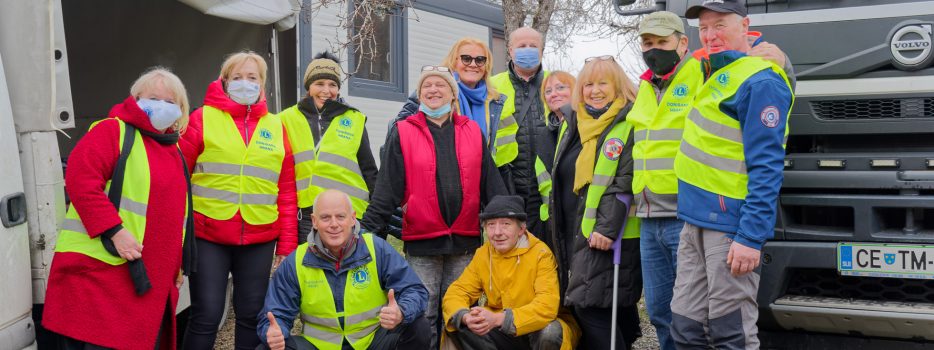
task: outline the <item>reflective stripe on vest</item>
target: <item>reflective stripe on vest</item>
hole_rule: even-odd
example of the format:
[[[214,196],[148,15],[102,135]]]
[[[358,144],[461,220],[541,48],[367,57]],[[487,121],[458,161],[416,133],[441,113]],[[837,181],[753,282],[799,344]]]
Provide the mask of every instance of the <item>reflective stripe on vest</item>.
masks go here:
[[[518,145],[516,139],[516,135],[519,128],[514,115],[516,112],[515,98],[516,92],[510,77],[510,73],[507,71],[499,74],[495,75],[490,78],[491,83],[496,90],[507,97],[500,115],[500,121],[496,131],[495,146],[491,152],[492,157],[496,166],[498,167],[511,162],[518,156]],[[542,83],[547,77],[550,72],[543,71]],[[543,103],[543,107],[542,111],[547,111],[547,105]]]
[[[677,194],[677,177],[674,172],[674,160],[681,142],[685,122],[695,95],[703,83],[703,77],[699,61],[690,56],[685,56],[685,62],[680,65],[672,76],[669,86],[659,101],[653,84],[644,80],[640,84],[638,96],[631,111],[627,116],[627,121],[632,123],[634,130],[633,158],[634,162],[633,193],[640,193],[647,187],[655,194]]]
[[[316,144],[308,122],[304,115],[296,106],[287,109],[279,114],[286,128],[295,159],[296,184],[298,191],[298,206],[302,208],[311,207],[317,195],[328,189],[337,189],[349,195],[358,219],[362,217],[368,205],[370,194],[356,158],[361,144],[366,117],[357,110],[348,110],[340,116],[334,118],[321,138],[320,142]]]
[[[632,130],[632,125],[625,120],[614,125],[607,135],[599,149],[591,183],[587,188],[584,214],[580,225],[583,236],[589,239],[596,222],[596,218],[600,201],[607,188],[613,181],[617,173],[619,160],[628,139],[629,134]],[[634,216],[628,216],[622,239],[639,238],[640,220]],[[620,213],[626,215],[629,213]]]
[[[249,145],[245,145],[238,127],[228,113],[210,106],[203,106],[204,135],[204,151],[198,156],[191,180],[194,210],[216,220],[227,220],[232,218],[239,210],[245,222],[255,225],[269,224],[277,220],[278,179],[285,153],[282,123],[277,115],[269,114],[260,117],[255,130],[247,130],[253,133],[248,135]]]
[[[124,175],[124,182],[118,215],[121,219],[123,228],[130,232],[136,238],[137,242],[144,243],[146,219],[150,189],[150,172],[147,153],[140,133],[137,129],[135,133],[135,141],[128,158]],[[74,252],[83,254],[111,265],[126,264],[126,260],[118,256],[114,256],[107,252],[102,243],[100,237],[90,238],[73,204],[68,209],[59,234],[55,249],[56,252]],[[119,126],[119,133],[118,150],[122,151],[126,125],[121,120],[117,119]],[[111,183],[109,179],[105,185],[104,194],[108,193]]]
[[[308,250],[308,244],[304,243],[297,248],[295,255],[296,271],[301,292],[301,314],[304,337],[317,348],[323,350],[339,350],[345,337],[354,349],[361,350],[368,348],[379,325],[379,317],[380,309],[387,304],[388,299],[379,282],[378,267],[376,263],[376,255],[372,234],[361,234],[362,240],[369,252],[371,259],[368,263],[347,272],[343,300],[343,312],[337,312],[333,293],[324,273],[321,269],[304,266],[302,262]],[[342,329],[339,318],[344,317],[344,326]],[[358,240],[357,250],[361,247]]]
[[[768,68],[782,77],[791,91],[791,87],[783,70],[774,64],[757,57],[744,57],[713,73],[697,94],[694,103],[694,109],[690,112],[685,125],[683,141],[675,161],[675,169],[678,179],[712,193],[735,199],[744,200],[748,192],[748,177],[744,154],[744,147],[739,121],[721,111],[720,104],[734,96],[742,84],[750,77]],[[785,130],[784,136],[786,140],[789,132],[788,123],[790,112],[784,116]]]
[[[549,209],[550,197],[552,190],[552,181],[550,173],[550,169],[547,169],[540,157],[536,156],[534,167],[535,168],[538,185],[538,189],[543,203],[540,206],[540,220],[545,221],[549,219]]]

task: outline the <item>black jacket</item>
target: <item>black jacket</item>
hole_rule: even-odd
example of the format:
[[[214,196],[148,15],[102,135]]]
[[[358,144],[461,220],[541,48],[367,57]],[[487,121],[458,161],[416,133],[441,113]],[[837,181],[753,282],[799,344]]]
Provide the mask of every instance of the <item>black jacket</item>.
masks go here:
[[[580,227],[585,207],[585,199],[589,186],[585,186],[577,194],[576,213],[573,224],[569,226],[574,228],[572,232],[568,232],[555,222],[559,220],[551,220],[552,234],[551,240],[557,249],[559,276],[559,282],[566,283],[566,290],[564,304],[576,307],[593,307],[608,308],[612,306],[613,252],[591,249],[586,238],[580,233]],[[628,214],[628,207],[615,198],[618,193],[632,194],[633,161],[632,156],[633,135],[630,133],[619,161],[616,176],[603,195],[597,210],[596,223],[593,230],[611,239],[616,239]],[[639,239],[627,239],[622,241],[618,299],[621,306],[634,305],[641,297],[642,285],[639,243]],[[572,142],[581,143],[576,123],[577,112],[568,116],[569,125],[567,133],[558,147],[558,163],[555,168],[562,166],[562,161],[576,161],[576,157],[571,158],[562,156]],[[605,130],[598,139],[598,145],[602,145],[613,125],[623,122],[632,106],[631,102],[619,112],[612,125]],[[554,179],[555,187],[574,183],[572,178],[566,179],[559,176]],[[551,212],[565,203],[561,203],[561,196],[552,196]],[[600,157],[602,151],[598,146],[596,157]],[[553,176],[560,174],[555,170]]]
[[[385,144],[385,153],[375,189],[371,196],[371,201],[362,221],[363,227],[385,239],[392,213],[403,202],[406,186],[406,173],[398,129],[392,128]],[[459,168],[455,151],[454,128],[450,119],[440,127],[431,122],[427,123],[435,144],[436,156],[436,190],[438,194],[439,210],[448,225],[452,225],[461,210],[463,188],[458,180]],[[480,247],[480,238],[452,235],[431,239],[405,242],[405,253],[416,256],[458,254],[470,253]],[[506,194],[505,187],[487,148],[483,146],[482,163],[480,187],[481,208],[495,195]]]
[[[517,76],[510,61],[508,73],[515,90],[514,103],[516,111],[514,117],[519,127],[516,137],[518,148],[518,155],[514,161],[503,166],[502,172],[507,186],[511,192],[525,198],[529,230],[539,238],[544,238],[545,225],[539,220],[539,208],[541,204],[541,197],[538,191],[538,184],[534,166],[536,157],[540,157],[547,168],[551,168],[555,152],[556,133],[548,128],[545,118],[547,112],[544,107],[540,95],[540,88],[544,78],[544,73],[541,69],[528,82]],[[522,108],[523,104],[530,100],[529,107],[524,112]]]
[[[319,112],[311,98],[307,96],[298,103],[298,108],[308,121],[314,140],[320,140],[323,132],[327,130],[333,118],[342,115],[348,110],[357,110],[342,101],[334,100],[327,100]],[[371,196],[375,188],[378,170],[370,145],[366,127],[364,127],[360,147],[357,153],[357,162],[360,167],[362,175]],[[312,207],[300,208],[300,219],[298,223],[299,235],[299,244],[304,243],[312,227],[311,219]]]

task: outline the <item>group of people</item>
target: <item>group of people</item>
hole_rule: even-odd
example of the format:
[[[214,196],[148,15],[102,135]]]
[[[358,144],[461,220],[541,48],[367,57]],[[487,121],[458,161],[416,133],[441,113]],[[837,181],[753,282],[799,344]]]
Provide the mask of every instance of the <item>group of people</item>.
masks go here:
[[[392,122],[377,166],[366,129],[367,117],[339,96],[343,75],[336,57],[322,52],[308,65],[303,80],[307,93],[298,104],[275,114],[268,112],[265,96],[266,62],[251,51],[233,54],[225,60],[218,79],[209,85],[203,106],[191,113],[182,81],[163,67],[147,71],[131,87],[130,96],[93,127],[71,152],[65,184],[72,201],[56,245],[43,319],[44,327],[62,336],[61,349],[174,349],[177,292],[187,275],[192,304],[182,349],[212,349],[224,310],[228,276],[232,276],[237,349],[612,349],[629,349],[641,334],[637,304],[643,294],[661,349],[758,349],[756,298],[760,249],[773,232],[794,83],[789,61],[780,50],[750,30],[745,6],[734,0],[708,0],[682,15],[699,23],[701,49],[691,53],[681,17],[664,11],[646,15],[638,31],[647,70],[634,85],[613,56],[589,57],[576,78],[567,72],[547,72],[542,66],[543,35],[528,27],[510,32],[508,71],[492,75],[492,53],[485,42],[467,37],[456,42],[440,66],[423,66],[415,91]],[[403,241],[402,255],[385,240],[390,234]],[[289,335],[298,320],[301,335]]]

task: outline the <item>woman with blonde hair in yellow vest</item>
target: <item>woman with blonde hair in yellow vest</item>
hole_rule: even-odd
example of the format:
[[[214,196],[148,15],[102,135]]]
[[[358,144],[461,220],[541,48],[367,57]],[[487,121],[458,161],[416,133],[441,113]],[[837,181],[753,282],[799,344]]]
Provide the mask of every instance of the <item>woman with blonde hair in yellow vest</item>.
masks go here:
[[[639,252],[638,220],[631,218],[627,220],[629,204],[617,197],[632,199],[631,187],[633,167],[631,148],[633,143],[631,124],[626,120],[636,94],[635,87],[612,56],[589,57],[578,77],[572,99],[573,113],[566,118],[558,142],[555,166],[552,175],[554,187],[550,217],[556,218],[556,236],[560,236],[566,261],[559,261],[559,274],[570,275],[563,304],[571,307],[583,332],[580,347],[588,349],[610,349],[610,335],[616,331],[619,349],[627,349],[641,335],[637,307],[642,288]],[[616,329],[610,329],[613,301],[613,253],[611,247],[617,238],[621,238],[617,317],[618,323]]]
[[[228,57],[222,65],[220,77],[208,86],[203,108],[193,111],[189,128],[180,144],[192,173],[192,193],[194,200],[195,233],[199,247],[198,271],[190,276],[191,309],[183,347],[187,349],[209,349],[213,347],[219,323],[224,311],[228,274],[233,276],[233,303],[236,316],[235,345],[237,349],[254,349],[260,342],[256,332],[257,314],[262,306],[271,268],[297,247],[296,193],[293,156],[287,135],[279,117],[268,112],[265,96],[266,64],[262,57],[252,52],[239,52]]]
[[[340,96],[342,70],[337,57],[328,52],[320,52],[306,67],[303,83],[308,93],[299,103],[279,113],[288,133],[294,155],[299,214],[299,242],[303,244],[312,228],[312,205],[317,195],[328,189],[336,189],[349,195],[358,219],[362,217],[369,203],[370,194],[376,181],[378,170],[369,142],[369,137],[365,125],[367,118],[363,113],[346,103]]]
[[[94,124],[70,153],[66,175],[66,190],[72,202],[61,227],[51,268],[42,323],[45,328],[62,336],[61,349],[115,348],[120,349],[175,349],[175,313],[182,277],[180,267],[190,273],[192,245],[190,218],[187,173],[177,143],[188,122],[188,101],[186,91],[179,78],[164,68],[157,67],[143,74],[130,88],[130,96],[110,110],[109,117]],[[104,248],[112,242],[112,249]]]

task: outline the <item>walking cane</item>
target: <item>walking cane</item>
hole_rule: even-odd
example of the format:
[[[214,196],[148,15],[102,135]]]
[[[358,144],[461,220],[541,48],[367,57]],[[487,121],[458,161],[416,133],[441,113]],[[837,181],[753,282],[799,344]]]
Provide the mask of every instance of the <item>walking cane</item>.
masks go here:
[[[625,204],[625,209],[623,223],[621,228],[617,236],[612,245],[614,270],[613,285],[611,319],[611,350],[616,350],[617,321],[618,293],[618,288],[619,268],[621,257],[621,240],[624,235],[630,206],[633,196],[629,194],[617,194],[616,198]]]

